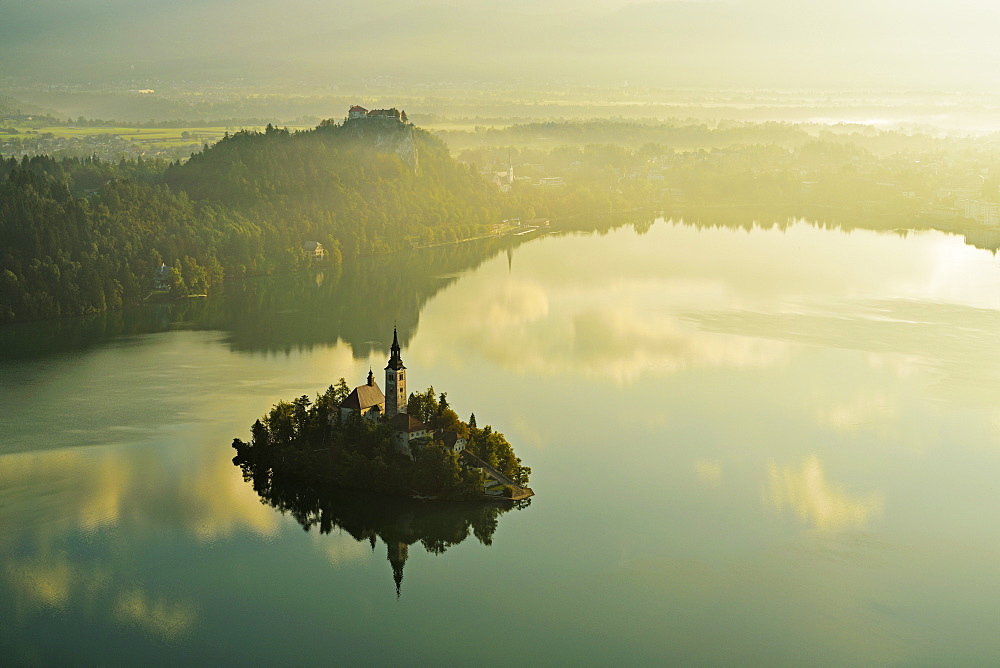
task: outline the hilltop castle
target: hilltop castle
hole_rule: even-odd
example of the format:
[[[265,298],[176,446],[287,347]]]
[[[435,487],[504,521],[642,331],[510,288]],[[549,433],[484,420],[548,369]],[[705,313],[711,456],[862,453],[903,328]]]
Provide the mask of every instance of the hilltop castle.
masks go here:
[[[355,388],[339,406],[341,419],[346,419],[352,414],[358,414],[368,420],[388,420],[392,426],[395,445],[401,453],[410,455],[412,445],[420,446],[434,438],[442,441],[448,448],[457,452],[464,450],[467,440],[453,432],[442,430],[436,432],[415,417],[407,414],[406,368],[402,361],[397,332],[395,326],[389,361],[385,369],[385,395],[377,383],[372,370],[368,373],[367,383]]]
[[[354,105],[349,110],[347,120],[366,119],[371,119],[394,120],[403,123],[409,122],[405,111],[400,111],[395,108],[385,109],[368,110],[358,105]]]

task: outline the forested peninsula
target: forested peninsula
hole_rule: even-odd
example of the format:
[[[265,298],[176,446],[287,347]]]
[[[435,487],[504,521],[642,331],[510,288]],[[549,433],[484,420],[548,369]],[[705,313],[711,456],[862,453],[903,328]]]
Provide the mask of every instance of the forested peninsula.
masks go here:
[[[302,246],[317,241],[327,252],[324,262],[337,263],[347,259],[483,234],[505,214],[502,194],[471,167],[455,162],[442,142],[421,129],[402,123],[325,121],[312,130],[293,132],[269,126],[264,132],[240,131],[208,146],[184,163],[140,160],[112,163],[90,158],[53,159],[45,156],[0,161],[0,323],[93,313],[140,301],[153,290],[156,270],[164,263],[169,271],[169,292],[175,296],[205,293],[222,280],[299,269],[310,261]]]

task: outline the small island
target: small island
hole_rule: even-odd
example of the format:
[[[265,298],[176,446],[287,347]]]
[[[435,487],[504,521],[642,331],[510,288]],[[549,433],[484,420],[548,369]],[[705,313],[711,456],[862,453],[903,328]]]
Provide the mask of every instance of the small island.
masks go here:
[[[343,377],[312,402],[306,394],[290,402],[281,401],[252,425],[250,443],[234,438],[233,445],[237,453],[232,461],[243,470],[244,478],[259,490],[268,488],[274,478],[366,490],[426,500],[464,500],[523,501],[534,495],[527,485],[530,472],[501,433],[488,426],[478,427],[474,412],[466,423],[448,405],[446,393],[436,394],[433,388],[407,395],[407,370],[403,363],[395,328],[390,358],[385,370],[385,394],[370,369],[366,383],[351,390]]]

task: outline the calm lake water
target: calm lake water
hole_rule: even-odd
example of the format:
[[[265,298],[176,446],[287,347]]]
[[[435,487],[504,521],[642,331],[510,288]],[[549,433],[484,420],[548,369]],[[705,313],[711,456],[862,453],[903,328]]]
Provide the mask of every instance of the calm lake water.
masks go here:
[[[992,663],[1000,653],[1000,521],[1000,264],[994,256],[942,233],[844,233],[797,223],[782,229],[708,229],[660,220],[642,235],[627,227],[601,235],[547,236],[510,249],[478,243],[370,261],[361,266],[232,285],[208,301],[146,307],[99,317],[0,327],[0,663],[384,664],[857,663]],[[263,504],[232,463],[231,441],[279,399],[320,392],[343,375],[354,386],[384,367],[396,321],[412,388],[444,391],[459,414],[503,431],[533,472],[531,506],[483,520],[476,507],[411,506],[372,499],[326,499],[325,523],[304,531],[295,514]]]

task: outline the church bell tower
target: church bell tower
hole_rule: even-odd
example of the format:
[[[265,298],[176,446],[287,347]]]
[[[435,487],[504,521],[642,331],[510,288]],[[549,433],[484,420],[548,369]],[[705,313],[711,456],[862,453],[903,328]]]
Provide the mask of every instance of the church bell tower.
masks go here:
[[[402,363],[396,329],[395,327],[390,359],[385,369],[385,382],[386,416],[390,418],[399,413],[405,414],[407,410],[407,400],[405,371],[406,367]]]

